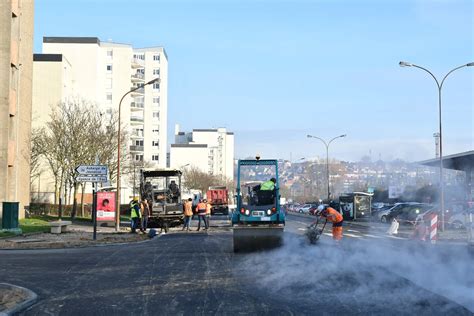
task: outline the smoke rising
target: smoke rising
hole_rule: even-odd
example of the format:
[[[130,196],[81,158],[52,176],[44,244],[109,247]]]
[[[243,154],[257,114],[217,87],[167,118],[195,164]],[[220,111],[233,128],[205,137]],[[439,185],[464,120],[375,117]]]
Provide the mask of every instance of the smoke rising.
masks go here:
[[[318,314],[364,314],[371,313],[389,315],[412,314],[441,314],[472,315],[469,311],[452,302],[456,302],[474,312],[474,276],[472,272],[472,258],[466,250],[442,252],[416,245],[393,248],[388,245],[376,245],[368,242],[350,241],[335,249],[331,240],[322,238],[316,246],[309,245],[303,237],[288,234],[284,246],[276,250],[241,256],[242,263],[240,267],[259,276],[259,286],[276,297],[289,298],[298,306],[305,306],[310,310],[318,310]]]

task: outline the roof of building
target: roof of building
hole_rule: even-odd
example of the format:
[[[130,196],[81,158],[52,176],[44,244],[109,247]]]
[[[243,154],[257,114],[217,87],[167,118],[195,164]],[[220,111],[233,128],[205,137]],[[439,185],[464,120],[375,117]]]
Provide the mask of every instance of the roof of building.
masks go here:
[[[193,132],[216,132],[219,130],[215,129],[193,129]]]
[[[469,167],[474,167],[474,150],[470,151],[455,154],[446,156],[443,157],[443,167],[448,169],[461,170],[465,170]],[[439,167],[439,158],[430,159],[418,162],[418,164],[434,167]]]
[[[206,148],[208,147],[207,144],[171,144],[171,147],[174,148],[178,147],[197,148]]]
[[[43,43],[74,43],[93,44],[100,44],[100,41],[98,37],[43,37]]]
[[[63,55],[61,54],[33,54],[33,61],[38,62],[62,62],[63,58]]]

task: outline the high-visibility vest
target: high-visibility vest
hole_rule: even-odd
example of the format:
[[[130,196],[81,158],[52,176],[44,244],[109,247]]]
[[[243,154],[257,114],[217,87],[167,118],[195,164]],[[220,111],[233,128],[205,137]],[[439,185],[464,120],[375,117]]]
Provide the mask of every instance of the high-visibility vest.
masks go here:
[[[137,203],[132,203],[131,206],[131,218],[135,218],[140,217],[140,215],[139,208]]]
[[[273,181],[269,180],[270,181],[263,182],[260,187],[260,190],[265,191],[270,191],[274,190],[275,186],[275,183]]]
[[[197,208],[198,214],[204,214],[206,213],[206,209],[207,209],[206,203],[200,202],[199,204],[198,202]]]
[[[334,209],[330,207],[326,207],[327,213],[328,214],[324,216],[328,219],[327,220],[333,223],[338,223],[342,221],[343,220],[343,216],[337,211]]]
[[[187,216],[193,216],[192,206],[192,202],[188,201],[186,203],[185,201],[184,208],[184,215]]]

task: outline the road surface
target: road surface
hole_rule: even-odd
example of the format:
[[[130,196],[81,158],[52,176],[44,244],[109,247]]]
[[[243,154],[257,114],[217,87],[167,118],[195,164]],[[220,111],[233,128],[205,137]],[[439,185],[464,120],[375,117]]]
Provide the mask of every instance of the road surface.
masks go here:
[[[330,237],[323,238],[318,246],[308,245],[302,234],[310,218],[289,216],[285,234],[285,245],[277,250],[258,253],[234,254],[232,250],[232,233],[229,227],[212,227],[210,232],[171,233],[141,244],[61,250],[21,251],[0,251],[0,281],[27,287],[39,294],[39,302],[23,314],[28,315],[197,315],[247,314],[296,315],[314,314],[331,315],[363,315],[372,314],[395,315],[472,315],[470,311],[444,295],[438,295],[410,281],[410,273],[419,273],[427,268],[411,271],[406,258],[420,259],[412,254],[388,258],[392,250],[385,252],[385,246],[379,246],[377,251],[367,250],[368,246],[357,237],[346,238],[344,246],[334,249]],[[409,269],[408,277],[402,275],[389,263]],[[214,218],[214,224],[226,225],[223,218]],[[462,298],[455,301],[463,303]]]

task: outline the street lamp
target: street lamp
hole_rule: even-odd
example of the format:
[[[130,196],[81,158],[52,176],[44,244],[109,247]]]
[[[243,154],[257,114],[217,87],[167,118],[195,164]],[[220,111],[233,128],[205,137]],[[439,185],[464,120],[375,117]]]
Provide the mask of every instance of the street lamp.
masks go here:
[[[327,184],[327,193],[328,203],[330,199],[330,184],[329,165],[329,147],[332,142],[336,139],[345,137],[348,135],[344,134],[335,137],[329,140],[329,142],[327,142],[323,139],[319,137],[311,135],[307,135],[307,138],[314,138],[319,140],[322,141],[326,148],[326,152],[327,156],[326,162]]]
[[[445,211],[444,194],[443,173],[443,169],[442,134],[442,101],[441,94],[443,85],[445,80],[450,74],[459,69],[466,67],[474,66],[474,62],[468,63],[457,67],[449,71],[443,78],[440,83],[431,71],[421,66],[400,60],[399,65],[402,67],[413,67],[418,68],[428,73],[435,80],[438,90],[438,101],[439,123],[439,158],[440,194],[440,201],[441,217],[442,223],[441,230],[444,231],[445,229]]]
[[[122,102],[127,95],[144,87],[152,84],[161,82],[159,78],[155,78],[142,85],[140,85],[130,90],[124,94],[120,100],[119,104],[118,115],[118,129],[117,140],[118,144],[117,151],[117,182],[116,211],[116,231],[119,231],[120,227],[120,207],[121,203],[120,192],[120,170],[121,136],[121,106]]]

